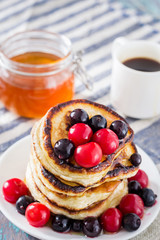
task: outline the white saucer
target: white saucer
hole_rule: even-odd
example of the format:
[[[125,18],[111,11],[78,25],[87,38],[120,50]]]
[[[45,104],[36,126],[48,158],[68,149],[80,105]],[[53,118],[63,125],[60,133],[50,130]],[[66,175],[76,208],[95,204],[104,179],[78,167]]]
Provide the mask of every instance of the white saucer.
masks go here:
[[[5,216],[14,224],[21,229],[27,233],[42,240],[58,240],[56,239],[64,240],[68,240],[87,239],[85,236],[81,235],[67,233],[65,234],[54,232],[51,228],[46,226],[42,228],[35,228],[29,225],[25,217],[21,215],[17,212],[14,204],[11,204],[4,200],[2,193],[2,186],[4,182],[9,179],[14,177],[19,178],[23,180],[25,178],[25,174],[27,163],[29,159],[30,149],[30,136],[27,136],[15,144],[6,151],[3,155],[0,160],[0,209]],[[142,161],[141,168],[147,173],[149,177],[150,183],[149,187],[158,195],[157,199],[157,203],[152,207],[145,210],[145,214],[142,220],[141,226],[137,231],[133,232],[127,232],[123,230],[115,234],[103,234],[95,239],[102,240],[126,240],[131,238],[137,235],[147,228],[151,224],[158,214],[160,207],[160,176],[156,167],[149,156],[140,148],[138,146],[138,150],[142,157]]]

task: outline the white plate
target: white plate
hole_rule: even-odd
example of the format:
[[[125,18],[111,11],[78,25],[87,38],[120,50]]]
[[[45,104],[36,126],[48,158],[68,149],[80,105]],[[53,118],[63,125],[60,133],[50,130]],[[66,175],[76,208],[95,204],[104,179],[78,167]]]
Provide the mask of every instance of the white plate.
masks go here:
[[[71,240],[84,239],[86,240],[87,238],[81,235],[72,234],[68,233],[64,234],[55,232],[49,227],[46,226],[41,228],[35,228],[29,225],[25,217],[17,212],[14,204],[11,204],[4,200],[2,194],[2,186],[5,181],[11,178],[17,177],[23,180],[25,178],[25,174],[27,163],[29,159],[30,147],[30,137],[28,136],[18,142],[11,147],[5,152],[1,158],[0,163],[0,209],[2,212],[11,222],[24,231],[33,236],[45,240],[58,240],[56,239],[65,240],[69,239]],[[147,208],[143,217],[141,226],[137,231],[133,232],[127,232],[123,230],[115,234],[103,234],[95,239],[102,240],[124,240],[129,239],[137,235],[148,227],[153,221],[156,217],[159,211],[160,207],[160,176],[156,167],[149,156],[141,149],[138,146],[138,150],[142,157],[143,161],[140,167],[148,174],[150,182],[150,186],[158,196],[157,199],[157,204],[150,208]]]

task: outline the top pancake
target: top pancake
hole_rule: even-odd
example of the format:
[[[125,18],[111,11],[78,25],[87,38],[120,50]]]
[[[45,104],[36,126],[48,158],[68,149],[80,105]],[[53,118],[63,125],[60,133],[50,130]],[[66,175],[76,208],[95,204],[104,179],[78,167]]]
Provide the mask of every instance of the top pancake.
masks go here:
[[[117,120],[121,120],[126,121],[115,112],[109,108],[103,105],[84,100],[78,99],[80,100],[74,100],[60,104],[55,107],[51,108],[41,120],[37,122],[32,130],[32,149],[40,162],[48,171],[62,179],[80,184],[84,186],[92,185],[102,179],[110,169],[115,158],[117,158],[126,144],[132,141],[133,137],[133,130],[128,126],[128,132],[125,138],[121,142],[116,152],[110,155],[102,157],[102,160],[97,166],[89,168],[85,168],[78,166],[75,162],[73,158],[67,161],[63,161],[57,158],[54,152],[54,144],[60,139],[64,138],[68,138],[68,131],[70,124],[70,120],[69,116],[71,111],[78,108],[84,109],[88,114],[90,118],[95,115],[99,114],[105,117],[107,121],[107,129],[113,121]]]

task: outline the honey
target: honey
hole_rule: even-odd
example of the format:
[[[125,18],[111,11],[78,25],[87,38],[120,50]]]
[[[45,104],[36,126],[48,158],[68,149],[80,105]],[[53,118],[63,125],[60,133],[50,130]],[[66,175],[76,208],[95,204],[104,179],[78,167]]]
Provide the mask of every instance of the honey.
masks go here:
[[[69,66],[57,71],[51,71],[52,67],[54,70],[54,65],[61,63],[63,60],[63,56],[62,58],[56,55],[49,53],[36,51],[34,52],[28,52],[17,55],[8,59],[13,61],[13,65],[19,62],[19,67],[18,71],[12,71],[1,68],[0,77],[0,99],[4,104],[6,108],[13,111],[19,115],[26,117],[34,118],[38,118],[43,116],[49,108],[59,103],[73,99],[74,91],[74,74]]]
[[[11,60],[21,63],[27,64],[31,64],[35,65],[40,64],[52,64],[57,62],[61,60],[61,58],[53,54],[41,52],[28,52],[12,57]]]

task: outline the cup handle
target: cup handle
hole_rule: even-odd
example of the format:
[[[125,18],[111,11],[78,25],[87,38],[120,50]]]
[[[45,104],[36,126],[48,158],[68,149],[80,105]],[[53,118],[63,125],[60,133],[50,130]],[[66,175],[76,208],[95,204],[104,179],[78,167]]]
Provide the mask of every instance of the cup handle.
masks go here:
[[[129,41],[128,40],[128,39],[124,37],[118,37],[120,38],[116,38],[113,43],[112,51],[113,55],[116,50],[117,52],[117,49],[120,49],[118,48],[122,46]]]

